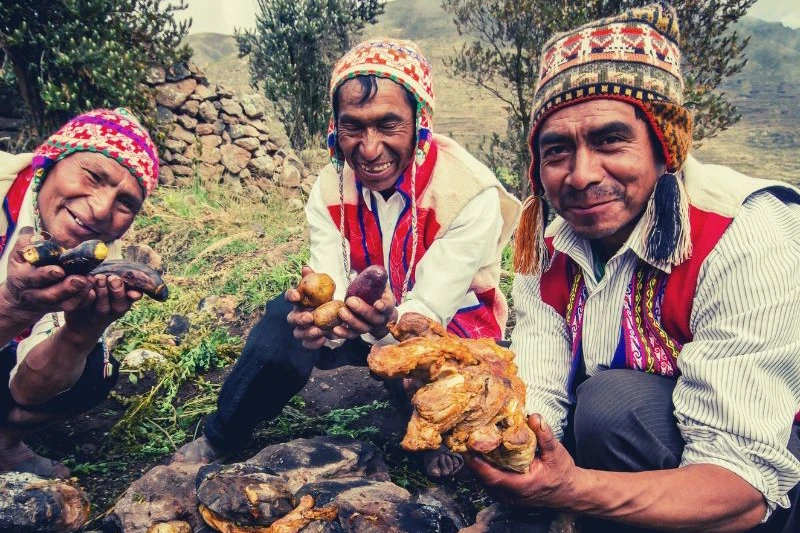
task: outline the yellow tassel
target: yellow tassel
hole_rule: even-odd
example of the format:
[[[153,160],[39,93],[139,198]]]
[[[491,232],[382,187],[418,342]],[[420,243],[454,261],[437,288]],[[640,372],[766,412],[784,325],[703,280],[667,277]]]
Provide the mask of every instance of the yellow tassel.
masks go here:
[[[537,275],[541,273],[548,258],[548,254],[544,239],[544,211],[541,198],[536,196],[529,196],[524,203],[520,221],[516,231],[514,257],[514,269],[517,274]]]

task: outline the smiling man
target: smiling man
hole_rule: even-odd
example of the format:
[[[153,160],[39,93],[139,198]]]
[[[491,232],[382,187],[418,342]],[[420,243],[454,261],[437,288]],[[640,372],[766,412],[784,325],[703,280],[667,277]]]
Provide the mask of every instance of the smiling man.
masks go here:
[[[516,271],[513,294],[518,321],[511,340],[527,390],[528,421],[539,439],[539,450],[528,475],[502,473],[476,458],[469,463],[497,497],[522,507],[572,510],[580,515],[580,531],[798,531],[799,430],[794,422],[800,403],[800,192],[785,183],[752,179],[722,166],[704,165],[687,155],[692,141],[692,118],[682,102],[678,23],[673,8],[662,3],[632,10],[553,37],[544,48],[532,111],[530,180],[539,198],[527,205],[516,239]],[[545,197],[558,215],[544,233],[547,211],[540,197]]]
[[[205,424],[205,436],[185,446],[174,459],[186,461],[208,461],[246,445],[257,422],[275,417],[308,380],[314,366],[329,368],[344,364],[365,366],[371,344],[394,342],[385,325],[407,311],[421,313],[448,327],[456,336],[502,339],[509,309],[499,288],[500,256],[519,215],[519,202],[505,191],[492,172],[452,140],[432,133],[433,94],[430,65],[413,42],[381,39],[362,42],[347,53],[334,68],[330,88],[333,113],[328,141],[332,163],[321,172],[306,205],[311,245],[310,267],[303,268],[303,276],[313,271],[328,273],[336,283],[335,299],[343,299],[349,280],[370,265],[384,265],[390,280],[380,301],[366,302],[352,296],[338,313],[344,324],[327,333],[314,326],[310,309],[301,307],[296,289],[267,304],[266,314],[250,333],[246,347],[221,391],[217,410]],[[433,477],[452,474],[462,466],[461,457],[444,451],[425,456],[427,472]]]
[[[158,154],[147,132],[126,109],[90,111],[73,119],[46,140],[33,154],[12,155],[0,152],[0,191],[3,195],[3,212],[0,216],[0,379],[0,471],[24,471],[43,476],[65,477],[69,472],[63,465],[35,454],[21,440],[53,419],[86,411],[104,399],[117,380],[117,363],[109,354],[102,337],[106,328],[129,310],[142,293],[127,290],[119,277],[67,275],[59,266],[33,267],[22,258],[21,251],[37,231],[67,249],[93,238],[109,243],[109,258],[120,257],[119,237],[130,227],[146,196],[157,186]]]

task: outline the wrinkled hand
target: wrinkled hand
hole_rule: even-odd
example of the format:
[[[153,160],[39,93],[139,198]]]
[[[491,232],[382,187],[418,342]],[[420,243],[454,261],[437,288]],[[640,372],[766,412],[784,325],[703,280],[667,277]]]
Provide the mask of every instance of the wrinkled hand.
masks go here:
[[[293,309],[287,316],[288,323],[294,327],[293,334],[296,339],[300,340],[304,348],[311,349],[316,349],[322,347],[329,338],[334,338],[332,334],[328,334],[313,324],[313,308],[305,307],[300,305],[301,295],[295,288],[286,290],[285,299],[289,302],[293,304]],[[314,272],[309,266],[303,266],[301,276],[304,277]]]
[[[343,320],[343,325],[333,328],[333,333],[340,338],[352,339],[368,332],[378,339],[382,338],[388,334],[387,324],[391,321],[396,321],[398,317],[394,296],[387,286],[380,299],[372,305],[357,297],[353,296],[345,300],[345,307],[339,310],[339,317]]]
[[[30,243],[34,230],[28,226],[20,230],[19,238],[9,254],[7,278],[4,284],[0,286],[0,296],[15,314],[22,314],[34,322],[48,312],[71,311],[90,305],[94,298],[93,281],[91,277],[74,275],[66,276],[62,268],[54,265],[38,267],[29,264],[22,255],[22,249]]]
[[[65,318],[66,326],[74,332],[82,334],[88,342],[98,339],[109,325],[129,311],[133,304],[142,298],[142,293],[134,290],[127,290],[123,281],[118,275],[98,275],[88,279],[93,279],[93,289],[94,297],[91,304],[73,311],[65,312]]]
[[[555,437],[552,430],[544,421],[541,415],[535,414],[528,417],[528,425],[536,434],[539,450],[527,474],[520,474],[497,469],[476,455],[468,455],[466,462],[494,498],[514,505],[559,508],[566,508],[571,500],[576,478],[579,470],[565,448]]]

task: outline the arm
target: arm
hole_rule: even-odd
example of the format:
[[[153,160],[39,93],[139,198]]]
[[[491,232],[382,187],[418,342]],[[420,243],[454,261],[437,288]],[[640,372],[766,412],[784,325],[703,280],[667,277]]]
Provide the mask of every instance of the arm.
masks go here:
[[[15,401],[21,405],[35,405],[43,403],[73,386],[83,373],[86,359],[107,327],[115,320],[124,315],[142,295],[139,291],[126,291],[124,283],[118,276],[98,276],[93,280],[92,299],[88,306],[64,313],[63,318],[49,314],[37,323],[30,337],[21,342],[17,351],[18,366],[12,371],[10,389]]]
[[[675,530],[746,531],[758,525],[775,505],[788,505],[786,494],[800,479],[800,462],[786,449],[793,417],[800,403],[800,384],[795,378],[800,372],[798,332],[800,328],[800,273],[796,267],[800,258],[800,206],[787,206],[770,196],[757,196],[748,201],[705,264],[698,286],[692,317],[694,340],[684,346],[678,361],[682,372],[674,393],[675,415],[686,444],[679,469],[635,473],[604,472],[578,469],[562,446],[535,420],[529,422],[540,439],[540,451],[529,473],[523,476],[500,472],[477,460],[471,460],[478,474],[494,490],[519,504],[560,507],[629,524],[662,527]]]
[[[466,461],[492,494],[515,505],[566,509],[583,514],[636,526],[682,531],[697,530],[712,532],[745,531],[757,526],[764,514],[765,508],[762,496],[734,473],[714,465],[701,465],[669,470],[633,473],[608,472],[577,468],[569,454],[556,438],[552,430],[539,415],[532,415],[527,422],[537,437],[539,451],[527,474],[517,474],[498,470],[476,456],[469,457]]]

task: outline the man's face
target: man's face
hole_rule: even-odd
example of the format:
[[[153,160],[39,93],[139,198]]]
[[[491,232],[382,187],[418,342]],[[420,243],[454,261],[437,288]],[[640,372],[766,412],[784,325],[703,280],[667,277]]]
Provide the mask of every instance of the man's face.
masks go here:
[[[377,78],[377,91],[366,103],[358,104],[363,96],[362,86],[355,78],[346,82],[338,89],[338,142],[346,161],[362,184],[373,191],[381,191],[392,187],[402,172],[412,160],[414,149],[414,111],[406,98],[405,90],[401,85],[384,78]]]
[[[88,239],[98,239],[108,242],[118,238],[130,227],[144,200],[144,194],[135,177],[119,163],[102,154],[87,152],[76,152],[59,161],[46,176],[38,196],[38,203],[43,229],[49,233],[56,242],[66,247],[72,247]]]
[[[554,113],[547,118],[540,129],[538,153],[541,179],[547,196],[556,211],[582,237],[598,241],[608,253],[613,253],[625,242],[644,210],[660,175],[664,173],[664,164],[657,160],[646,122],[636,118],[634,106],[623,102],[600,99],[569,106]]]

